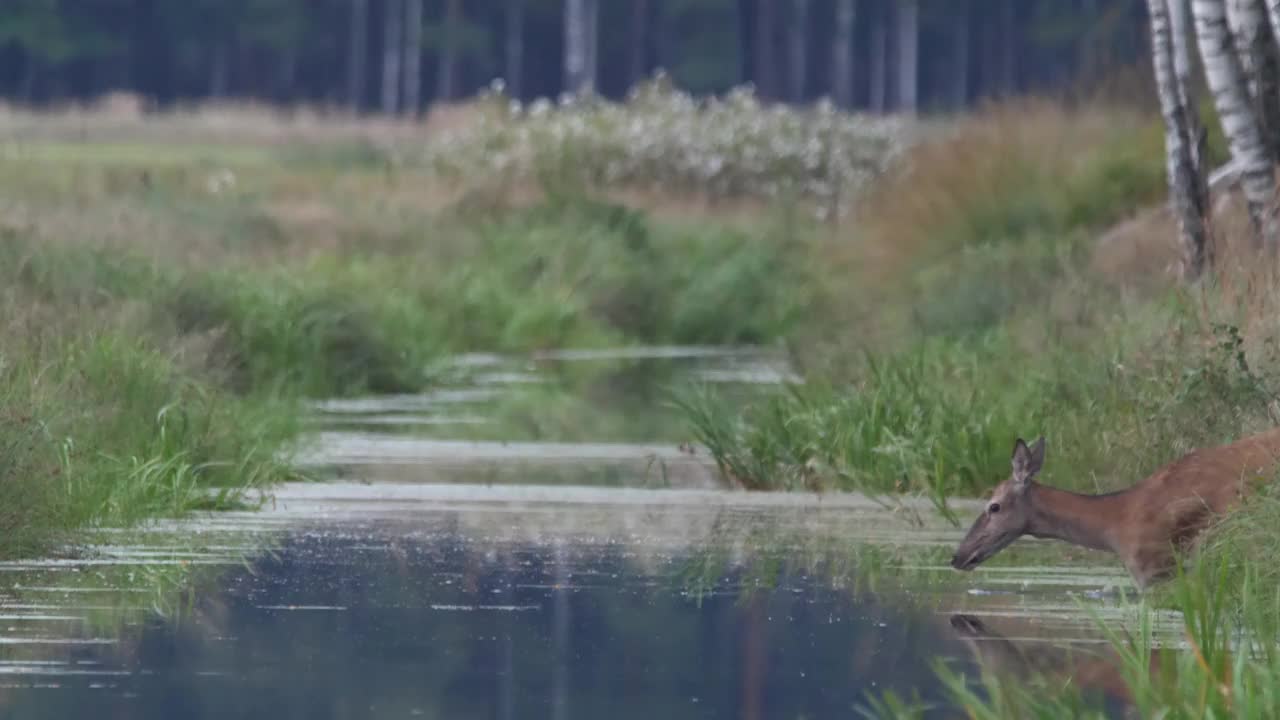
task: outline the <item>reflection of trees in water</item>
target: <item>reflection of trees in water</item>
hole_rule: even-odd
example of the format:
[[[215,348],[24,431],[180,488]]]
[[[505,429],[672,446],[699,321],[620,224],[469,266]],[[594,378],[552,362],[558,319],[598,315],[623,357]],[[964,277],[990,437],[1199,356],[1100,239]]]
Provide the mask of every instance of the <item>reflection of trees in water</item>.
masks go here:
[[[673,550],[650,572],[638,572],[629,545],[521,544],[465,541],[445,524],[439,533],[386,539],[364,532],[294,537],[250,571],[236,570],[223,579],[223,591],[196,601],[205,611],[181,624],[143,628],[130,666],[149,668],[154,674],[123,679],[123,686],[141,694],[134,701],[73,688],[51,695],[18,694],[15,709],[53,701],[70,717],[84,707],[126,707],[133,718],[252,714],[271,717],[406,716],[414,711],[441,717],[648,718],[658,716],[779,717],[845,715],[866,689],[934,684],[928,661],[935,652],[955,652],[954,638],[930,616],[918,621],[896,607],[834,587],[802,558],[772,555],[768,584],[723,553],[702,564],[709,579],[700,595],[685,595],[677,572],[690,558]],[[338,605],[342,611],[262,610],[260,605]],[[109,666],[122,660],[103,648],[94,653]],[[532,611],[480,609],[476,606],[534,606]]]

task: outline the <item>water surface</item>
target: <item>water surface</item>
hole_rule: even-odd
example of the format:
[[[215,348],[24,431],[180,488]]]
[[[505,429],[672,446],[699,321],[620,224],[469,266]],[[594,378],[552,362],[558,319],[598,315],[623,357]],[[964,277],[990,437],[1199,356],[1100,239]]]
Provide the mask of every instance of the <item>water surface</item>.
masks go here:
[[[973,675],[978,657],[1008,666],[1071,667],[1064,654],[1087,658],[1106,650],[1082,603],[1115,624],[1131,620],[1134,610],[1112,591],[1129,583],[1121,568],[1105,556],[1085,552],[1063,565],[1061,545],[1026,541],[972,574],[960,575],[945,564],[962,530],[945,522],[924,502],[907,498],[889,504],[852,494],[751,494],[722,487],[705,453],[681,443],[681,427],[659,398],[683,377],[721,384],[744,400],[794,375],[776,353],[662,348],[627,352],[546,353],[532,358],[466,357],[453,363],[451,382],[431,394],[321,402],[301,460],[326,480],[280,487],[258,512],[222,513],[97,534],[63,557],[0,565],[0,715],[5,717],[520,718],[851,718],[867,697],[891,689],[941,703],[931,716],[949,717],[932,665],[942,659]],[[1157,629],[1175,643],[1176,617],[1161,617]],[[551,419],[535,412],[541,401],[570,411]],[[959,503],[965,517],[978,505]]]

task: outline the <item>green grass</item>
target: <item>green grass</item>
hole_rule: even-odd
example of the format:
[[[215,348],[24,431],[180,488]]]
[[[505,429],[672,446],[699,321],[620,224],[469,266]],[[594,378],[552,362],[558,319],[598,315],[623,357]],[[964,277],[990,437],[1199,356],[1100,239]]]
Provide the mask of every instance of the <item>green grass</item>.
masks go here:
[[[1104,663],[1097,668],[1123,680],[1126,696],[1122,699],[1136,716],[1187,719],[1207,717],[1249,719],[1271,718],[1280,714],[1280,648],[1275,643],[1280,595],[1273,584],[1260,589],[1259,577],[1250,571],[1242,578],[1233,578],[1226,564],[1212,560],[1201,563],[1175,579],[1168,590],[1172,603],[1182,614],[1187,651],[1155,647],[1151,603],[1139,603],[1131,632],[1123,632],[1098,619],[1106,640],[1104,654],[1081,658],[1080,663]],[[1069,665],[1047,672],[1028,672],[1027,666],[1006,667],[980,662],[978,677],[968,676],[941,659],[933,664],[949,701],[973,718],[1106,718],[1097,687],[1086,687],[1070,675],[1084,666]],[[921,718],[921,704],[906,702],[894,693],[881,693],[867,697],[864,715],[879,718]],[[1246,603],[1235,605],[1235,579],[1243,579]]]
[[[1,464],[0,556],[40,552],[78,526],[131,523],[150,517],[239,504],[246,488],[266,487],[291,475],[286,451],[300,430],[303,398],[425,390],[438,380],[439,360],[453,353],[658,343],[771,343],[801,321],[812,273],[811,228],[785,218],[744,227],[714,220],[666,217],[586,195],[554,194],[517,204],[421,206],[419,193],[434,192],[413,170],[390,174],[368,146],[342,141],[303,154],[296,145],[242,147],[233,153],[199,145],[59,143],[5,146],[16,161],[0,172],[0,189],[12,205],[0,227],[0,393],[6,400],[0,422]]]
[[[292,406],[284,401],[239,398],[203,384],[139,340],[114,331],[86,331],[72,335],[52,336],[6,334],[5,350],[0,355],[0,390],[5,410],[0,420],[0,444],[5,454],[0,469],[0,528],[5,556],[33,552],[86,524],[126,524],[155,515],[176,515],[193,509],[227,507],[243,502],[245,489],[263,488],[293,475],[285,460],[276,453],[297,427]]]

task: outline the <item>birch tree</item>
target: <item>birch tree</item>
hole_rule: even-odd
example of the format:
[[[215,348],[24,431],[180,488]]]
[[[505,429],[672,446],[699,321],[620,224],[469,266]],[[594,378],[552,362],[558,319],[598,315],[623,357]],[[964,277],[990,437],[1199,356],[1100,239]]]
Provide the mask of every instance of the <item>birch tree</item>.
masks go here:
[[[847,108],[851,107],[853,102],[853,90],[854,34],[856,23],[856,0],[838,0],[832,48],[832,100],[838,107]]]
[[[1273,166],[1252,107],[1246,79],[1228,26],[1224,0],[1192,0],[1192,11],[1200,53],[1208,86],[1237,170],[1255,232],[1255,246],[1276,250],[1277,230],[1275,206],[1275,182]]]
[[[593,0],[565,0],[564,23],[564,82],[566,91],[575,95],[586,94],[594,90],[594,68],[589,67],[592,53],[592,42],[590,22],[594,14],[591,7]]]
[[[1273,162],[1280,158],[1280,78],[1276,77],[1280,69],[1275,38],[1269,26],[1268,9],[1264,0],[1227,0],[1227,12],[1228,26],[1231,31],[1263,138]]]
[[[1171,204],[1179,229],[1183,276],[1188,282],[1198,279],[1213,260],[1206,227],[1207,194],[1204,182],[1204,170],[1200,163],[1194,106],[1190,104],[1189,90],[1186,85],[1187,76],[1179,66],[1178,55],[1186,56],[1185,47],[1187,41],[1185,21],[1176,26],[1171,17],[1170,7],[1182,4],[1186,0],[1147,0],[1150,24],[1154,74],[1164,122],[1167,177]]]

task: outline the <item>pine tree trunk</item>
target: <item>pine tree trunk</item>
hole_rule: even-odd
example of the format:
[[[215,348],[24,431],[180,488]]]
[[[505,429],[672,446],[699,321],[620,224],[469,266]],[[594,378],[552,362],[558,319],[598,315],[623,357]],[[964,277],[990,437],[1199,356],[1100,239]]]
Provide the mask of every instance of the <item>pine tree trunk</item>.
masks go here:
[[[587,53],[586,72],[588,86],[591,92],[595,92],[598,86],[598,59],[599,53],[598,48],[599,32],[599,0],[585,0],[586,16],[585,27],[586,49]]]
[[[399,107],[400,68],[403,30],[403,12],[402,0],[385,0],[384,11],[382,85],[382,110],[385,114],[394,115]]]
[[[230,52],[227,39],[220,36],[215,42],[210,70],[209,95],[214,98],[221,98],[228,94],[229,84],[229,74]]]
[[[919,9],[917,0],[898,0],[897,5],[898,93],[898,108],[903,112],[914,114],[918,108]]]
[[[632,11],[628,66],[629,86],[634,86],[643,81],[647,73],[647,51],[648,35],[650,31],[649,24],[649,0],[632,0]]]
[[[525,0],[506,0],[505,11],[505,80],[508,96],[520,100],[523,95],[524,25],[523,4]]]
[[[1252,109],[1246,79],[1227,22],[1224,0],[1193,0],[1192,9],[1201,59],[1208,85],[1241,182],[1255,232],[1255,246],[1275,251],[1277,238],[1274,170],[1256,118]]]
[[[869,104],[873,113],[883,113],[887,111],[888,67],[888,42],[887,22],[888,8],[882,4],[873,14],[869,49],[870,53]]]
[[[1184,279],[1190,282],[1197,280],[1212,263],[1211,247],[1208,242],[1206,225],[1207,193],[1204,182],[1204,172],[1197,149],[1199,138],[1195,130],[1195,108],[1189,104],[1189,90],[1183,83],[1185,76],[1179,76],[1176,45],[1186,43],[1186,35],[1178,37],[1171,19],[1170,4],[1177,4],[1183,0],[1147,0],[1150,23],[1154,73],[1165,127],[1165,150],[1170,203],[1178,222]]]
[[[791,16],[788,25],[788,67],[789,73],[788,90],[791,101],[797,103],[803,102],[807,70],[807,52],[806,48],[809,0],[791,0]]]
[[[1018,57],[1018,42],[1016,9],[1015,0],[1001,0],[999,23],[1000,77],[999,81],[1000,95],[1007,96],[1015,94],[1017,90],[1018,79],[1016,64]]]
[[[774,0],[756,0],[757,11],[755,25],[756,34],[755,41],[755,85],[758,95],[763,99],[775,99],[777,95],[777,67],[774,38],[775,24]]]
[[[856,15],[857,5],[856,0],[838,0],[832,51],[832,100],[838,107],[849,108],[853,105],[854,61],[854,33],[856,25]]]
[[[348,44],[347,73],[347,104],[353,112],[359,112],[364,98],[365,90],[365,67],[367,56],[367,40],[368,0],[349,0],[351,9]]]
[[[954,1],[956,16],[953,20],[953,61],[951,84],[951,99],[953,108],[959,110],[965,108],[968,102],[970,81],[969,77],[970,69],[969,59],[970,51],[970,25],[971,19],[970,6],[967,0]]]
[[[459,50],[457,42],[457,37],[461,23],[461,0],[446,0],[445,14],[443,20],[443,36],[440,43],[437,70],[436,93],[437,99],[445,102],[455,99],[457,95],[457,71]]]
[[[403,110],[407,115],[416,116],[420,109],[422,40],[423,0],[405,0],[406,4],[405,25],[405,36],[403,52]]]

